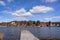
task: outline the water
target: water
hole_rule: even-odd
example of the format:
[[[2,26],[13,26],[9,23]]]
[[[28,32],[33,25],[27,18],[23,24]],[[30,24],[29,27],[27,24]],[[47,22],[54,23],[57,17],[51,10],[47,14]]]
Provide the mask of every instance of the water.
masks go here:
[[[0,32],[3,32],[4,34],[4,40],[19,40],[20,38],[19,34],[20,36],[20,29],[18,28],[14,28],[8,27],[10,28],[6,27],[7,28],[1,27],[0,30]]]
[[[4,34],[4,40],[20,40],[20,36],[21,30],[28,30],[34,35],[39,38],[60,38],[60,27],[42,27],[30,28],[21,28],[17,27],[19,28],[15,27],[17,28],[11,27],[0,27],[0,32],[3,32]]]

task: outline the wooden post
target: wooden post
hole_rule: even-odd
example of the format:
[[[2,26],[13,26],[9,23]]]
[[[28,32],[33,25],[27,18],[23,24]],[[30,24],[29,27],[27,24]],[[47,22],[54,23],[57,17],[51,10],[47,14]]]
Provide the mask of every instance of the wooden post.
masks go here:
[[[1,31],[0,34],[0,40],[3,40],[4,35]]]

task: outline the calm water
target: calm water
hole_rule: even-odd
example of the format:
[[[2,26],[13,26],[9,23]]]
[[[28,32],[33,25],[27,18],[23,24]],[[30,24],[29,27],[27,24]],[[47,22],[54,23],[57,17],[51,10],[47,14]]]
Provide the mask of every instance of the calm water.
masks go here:
[[[4,34],[4,40],[20,40],[20,36],[21,30],[28,30],[37,37],[42,38],[60,38],[60,27],[45,27],[33,28],[17,28],[11,27],[7,27],[3,28],[5,27],[0,27],[0,32],[3,32]]]

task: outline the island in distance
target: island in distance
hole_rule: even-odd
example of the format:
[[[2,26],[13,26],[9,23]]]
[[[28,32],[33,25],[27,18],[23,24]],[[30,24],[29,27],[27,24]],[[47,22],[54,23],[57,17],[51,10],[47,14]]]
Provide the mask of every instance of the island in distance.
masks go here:
[[[34,21],[13,21],[9,22],[4,22],[0,23],[0,27],[60,27],[60,22],[50,22],[52,21],[46,22]]]

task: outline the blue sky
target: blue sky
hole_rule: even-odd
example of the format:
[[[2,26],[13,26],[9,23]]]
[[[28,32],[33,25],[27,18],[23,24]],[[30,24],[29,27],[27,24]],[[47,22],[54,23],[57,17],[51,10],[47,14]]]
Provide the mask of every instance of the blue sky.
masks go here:
[[[0,22],[7,22],[15,20],[19,21],[24,20],[30,20],[34,21],[38,20],[46,22],[50,21],[55,22],[60,22],[60,0],[0,0]]]

